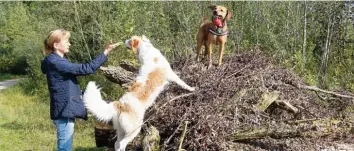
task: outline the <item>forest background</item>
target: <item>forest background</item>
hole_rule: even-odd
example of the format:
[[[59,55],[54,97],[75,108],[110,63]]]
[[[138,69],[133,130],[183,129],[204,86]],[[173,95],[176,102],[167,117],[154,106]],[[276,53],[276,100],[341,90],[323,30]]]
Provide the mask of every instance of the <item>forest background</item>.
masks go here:
[[[330,90],[337,89],[344,89],[354,93],[354,29],[353,2],[336,1],[330,2],[311,1],[263,2],[244,1],[230,2],[193,2],[189,1],[177,2],[106,2],[102,1],[84,2],[80,1],[52,2],[16,1],[18,2],[0,2],[0,75],[24,75],[19,87],[0,95],[1,102],[19,91],[25,95],[22,99],[33,98],[33,105],[40,103],[42,107],[32,116],[45,115],[42,121],[49,120],[49,99],[45,75],[41,73],[40,66],[41,62],[45,56],[42,52],[44,40],[50,31],[59,28],[63,28],[71,32],[71,46],[68,58],[75,63],[82,63],[87,62],[103,51],[103,46],[111,39],[116,42],[125,40],[134,35],[146,35],[159,50],[171,61],[187,56],[195,54],[196,41],[195,36],[204,15],[211,19],[211,11],[206,7],[213,4],[226,6],[232,13],[232,19],[228,21],[229,33],[224,55],[236,54],[253,50],[253,48],[261,47],[263,52],[273,57],[278,65],[293,71],[305,79],[307,84]],[[119,86],[110,82],[103,78],[102,73],[98,72],[94,75],[80,77],[79,81],[82,88],[91,80],[99,81],[103,86],[104,97],[114,99],[120,96],[123,91]],[[135,61],[134,55],[123,47],[119,47],[109,56],[109,60],[105,65],[118,65],[120,61],[125,60]],[[11,121],[9,109],[7,113],[2,112],[3,121]],[[6,107],[6,103],[2,102],[2,107]],[[0,143],[6,146],[6,141]],[[89,127],[92,125],[83,125]]]

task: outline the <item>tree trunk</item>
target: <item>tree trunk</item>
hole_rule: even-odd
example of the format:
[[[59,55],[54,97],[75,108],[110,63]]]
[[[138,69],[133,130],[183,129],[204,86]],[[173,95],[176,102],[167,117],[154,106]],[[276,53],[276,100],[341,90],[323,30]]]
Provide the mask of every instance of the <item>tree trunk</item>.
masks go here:
[[[286,36],[286,40],[285,47],[286,51],[291,53],[292,51],[290,46],[289,48],[290,43],[289,45],[290,33],[289,26],[290,18],[289,20],[290,16],[291,3],[289,0],[288,5],[287,7],[286,5],[287,13],[287,18],[289,19],[286,19],[285,28],[286,35],[284,36]]]
[[[256,2],[257,6],[256,4],[256,19],[257,17],[256,21],[257,19],[256,24],[256,30],[255,28],[256,32],[256,45],[259,45],[259,25],[257,21],[259,20],[260,10],[260,2]]]
[[[326,76],[328,69],[328,61],[330,50],[331,41],[332,31],[332,21],[330,13],[329,14],[327,28],[327,34],[326,38],[325,47],[322,56],[319,74],[319,85],[320,87],[324,87],[326,82]],[[330,11],[328,12],[331,12],[331,8]]]
[[[303,65],[305,65],[306,61],[306,55],[307,39],[307,7],[306,0],[304,2],[305,5],[304,10],[304,23],[303,36],[303,40],[302,53],[302,57]]]

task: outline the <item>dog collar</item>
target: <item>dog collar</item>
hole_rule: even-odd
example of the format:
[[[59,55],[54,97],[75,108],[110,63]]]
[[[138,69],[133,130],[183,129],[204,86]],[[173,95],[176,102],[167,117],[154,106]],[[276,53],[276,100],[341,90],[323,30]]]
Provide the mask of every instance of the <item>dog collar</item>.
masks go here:
[[[213,35],[222,36],[227,35],[228,34],[228,30],[225,31],[220,33],[221,32],[216,31],[211,28],[210,27],[209,32],[213,34]],[[221,29],[222,31],[222,28],[218,28]]]
[[[214,30],[214,28],[210,28],[209,31],[211,33],[215,35],[222,36],[227,35],[228,33],[228,31],[224,31],[223,33],[222,29],[225,25],[225,23],[223,20],[221,23],[221,27],[220,24],[216,24],[214,21],[214,20],[216,17],[219,18],[218,16],[213,15],[212,18],[212,22],[215,28]]]

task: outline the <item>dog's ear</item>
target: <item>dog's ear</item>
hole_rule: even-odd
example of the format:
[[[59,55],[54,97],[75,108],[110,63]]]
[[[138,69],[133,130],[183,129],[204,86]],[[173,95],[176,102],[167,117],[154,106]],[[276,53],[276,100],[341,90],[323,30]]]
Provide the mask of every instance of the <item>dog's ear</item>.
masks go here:
[[[146,42],[149,42],[150,44],[150,40],[144,35],[142,35],[142,40]]]
[[[138,46],[140,42],[140,40],[136,38],[132,38],[131,43],[131,48],[135,55],[136,54],[137,56],[138,52]]]
[[[131,46],[132,44],[132,48],[137,48],[139,44],[140,40],[138,39],[134,39],[136,38],[132,39]]]
[[[227,9],[227,14],[225,18],[227,20],[229,20],[231,18],[232,14],[232,12],[228,10]]]
[[[210,8],[212,10],[214,10],[216,7],[216,5],[211,5],[207,7]]]

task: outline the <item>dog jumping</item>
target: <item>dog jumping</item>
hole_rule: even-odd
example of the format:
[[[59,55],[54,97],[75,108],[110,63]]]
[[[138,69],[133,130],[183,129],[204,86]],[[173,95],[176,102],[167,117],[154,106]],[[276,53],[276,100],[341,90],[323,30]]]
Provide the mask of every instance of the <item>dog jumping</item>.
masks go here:
[[[171,68],[169,63],[159,50],[155,48],[145,36],[134,36],[130,39],[126,40],[125,45],[134,52],[141,64],[136,80],[132,83],[127,92],[117,101],[112,102],[108,104],[101,97],[100,89],[96,86],[95,82],[89,82],[83,97],[86,108],[97,118],[95,119],[105,122],[113,121],[113,125],[117,135],[117,140],[115,143],[115,151],[125,151],[126,145],[135,138],[140,131],[143,124],[144,115],[147,109],[152,106],[159,94],[170,81],[174,82],[181,86],[181,87],[190,91],[194,91],[196,89],[188,85],[177,76]]]
[[[198,31],[196,36],[197,42],[197,56],[196,58],[198,62],[200,61],[200,57],[201,51],[203,44],[206,51],[203,56],[207,55],[209,63],[208,62],[208,67],[209,69],[212,65],[212,54],[213,44],[219,45],[219,52],[218,65],[219,67],[222,63],[222,59],[223,53],[227,39],[228,30],[227,25],[227,21],[231,18],[232,14],[226,7],[222,6],[211,5],[213,6],[208,6],[212,11],[213,12],[212,17],[212,22],[208,22],[206,21],[207,17],[204,17],[201,25]]]

